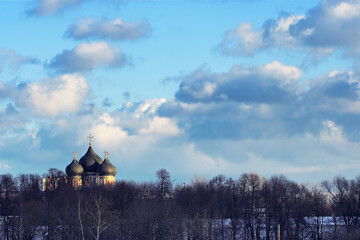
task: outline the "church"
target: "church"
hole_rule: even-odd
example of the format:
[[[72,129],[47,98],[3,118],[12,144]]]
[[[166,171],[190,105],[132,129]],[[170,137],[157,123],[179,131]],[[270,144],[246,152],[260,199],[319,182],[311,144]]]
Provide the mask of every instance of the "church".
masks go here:
[[[92,147],[91,140],[94,137],[90,135],[88,138],[90,139],[88,151],[77,162],[77,153],[74,153],[73,161],[66,167],[66,171],[68,183],[71,183],[73,187],[78,188],[85,186],[93,186],[98,185],[113,186],[115,183],[115,176],[117,172],[116,168],[110,163],[109,158],[109,153],[105,151],[105,159],[103,160],[97,155]]]

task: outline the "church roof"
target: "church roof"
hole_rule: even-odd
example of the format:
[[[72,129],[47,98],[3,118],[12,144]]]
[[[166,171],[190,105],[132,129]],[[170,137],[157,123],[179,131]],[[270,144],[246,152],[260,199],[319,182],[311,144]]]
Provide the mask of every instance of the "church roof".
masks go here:
[[[101,165],[98,168],[98,174],[101,176],[115,176],[117,172],[116,168],[113,166],[107,158],[105,158]]]
[[[74,158],[72,162],[66,167],[66,174],[69,176],[78,176],[82,175],[84,171],[83,167],[79,164],[75,158]]]
[[[98,167],[102,162],[102,159],[96,154],[91,145],[90,145],[87,151],[83,157],[79,160],[79,162],[84,169],[85,172],[96,172]]]
[[[74,156],[74,160],[66,168],[66,172],[68,176],[115,176],[117,172],[116,168],[110,163],[109,158],[109,153],[105,150],[105,157],[104,161],[97,155],[93,149],[91,143],[91,139],[94,137],[90,135],[88,138],[90,139],[88,151],[82,156],[78,162],[76,157],[77,153],[73,151]]]

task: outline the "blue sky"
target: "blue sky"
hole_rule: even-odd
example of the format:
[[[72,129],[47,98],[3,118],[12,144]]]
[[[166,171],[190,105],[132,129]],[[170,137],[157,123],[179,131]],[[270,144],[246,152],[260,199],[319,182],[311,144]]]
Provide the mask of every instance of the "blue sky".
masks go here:
[[[5,1],[0,2],[0,173],[43,173],[53,166],[62,170],[71,162],[73,150],[82,156],[88,147],[88,133],[94,135],[93,148],[102,157],[105,150],[110,151],[110,160],[118,169],[117,179],[142,181],[154,179],[155,173],[159,168],[166,168],[177,182],[187,181],[196,175],[210,178],[220,173],[235,178],[246,172],[256,172],[267,177],[279,173],[299,182],[315,182],[336,176],[355,177],[360,171],[360,64],[360,3],[354,0],[290,1],[214,1],[191,1],[61,0]]]

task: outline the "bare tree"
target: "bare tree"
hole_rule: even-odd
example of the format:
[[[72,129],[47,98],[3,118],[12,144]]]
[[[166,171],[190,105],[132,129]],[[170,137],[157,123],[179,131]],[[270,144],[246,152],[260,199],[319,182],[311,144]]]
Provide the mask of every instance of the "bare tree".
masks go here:
[[[310,191],[310,195],[309,204],[311,216],[308,216],[313,218],[315,229],[312,229],[311,234],[313,239],[318,240],[323,240],[324,238],[324,229],[325,225],[324,220],[324,216],[327,216],[329,212],[327,208],[327,201],[326,196],[322,189],[317,186],[313,186]],[[310,227],[312,227],[311,224]]]
[[[109,215],[108,202],[104,198],[101,192],[99,192],[87,203],[86,208],[86,210],[88,214],[88,226],[89,232],[91,235],[95,240],[99,240],[100,236],[100,234],[106,230],[110,226],[111,222],[111,218]]]
[[[5,175],[1,175],[0,182],[0,207],[1,205],[0,214],[4,217],[2,226],[1,226],[5,235],[5,239],[14,238],[14,224],[16,224],[17,219],[14,217],[19,215],[18,208],[18,190],[15,179],[9,173]]]
[[[159,192],[160,198],[169,197],[172,192],[172,181],[169,172],[165,169],[161,169],[157,171],[156,175],[158,180],[157,183],[159,187]]]
[[[228,194],[229,196],[229,185],[227,180],[225,176],[220,174],[210,180],[210,184],[213,188],[214,192],[214,198],[213,196],[214,203],[211,208],[214,208],[216,218],[220,219],[220,232],[219,230],[220,239],[223,240],[225,239],[225,229],[224,222],[226,217],[228,217],[227,212],[227,208],[226,199],[229,199]],[[211,228],[211,223],[210,226]]]
[[[77,200],[76,205],[77,215],[79,223],[80,232],[81,236],[81,239],[84,240],[84,228],[82,218],[82,206],[81,202],[82,202],[81,194],[77,194]]]
[[[359,176],[356,180],[348,180],[343,177],[338,176],[334,178],[332,182],[326,181],[323,182],[323,186],[329,194],[331,206],[334,216],[335,220],[337,216],[342,218],[346,227],[347,234],[353,231],[359,226],[360,204],[360,180]]]
[[[40,176],[32,174],[21,174],[17,177],[19,185],[19,209],[20,227],[23,240],[24,239],[30,240],[35,238],[38,233],[37,230],[37,226],[45,225],[42,222],[44,214],[44,206],[42,202],[42,194],[40,188]]]

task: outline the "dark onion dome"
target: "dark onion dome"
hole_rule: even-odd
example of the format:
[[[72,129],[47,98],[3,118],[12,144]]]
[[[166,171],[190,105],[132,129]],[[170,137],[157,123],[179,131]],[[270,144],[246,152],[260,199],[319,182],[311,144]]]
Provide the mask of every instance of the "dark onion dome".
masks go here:
[[[102,163],[98,168],[98,174],[101,176],[115,176],[117,172],[116,168],[112,165],[108,159],[105,159]]]
[[[87,151],[83,157],[79,160],[79,162],[84,169],[85,172],[96,172],[98,167],[102,162],[102,159],[96,154],[91,146],[90,145]]]
[[[83,174],[84,170],[82,166],[78,163],[76,159],[72,159],[74,160],[66,167],[66,172],[67,176],[79,176]]]

